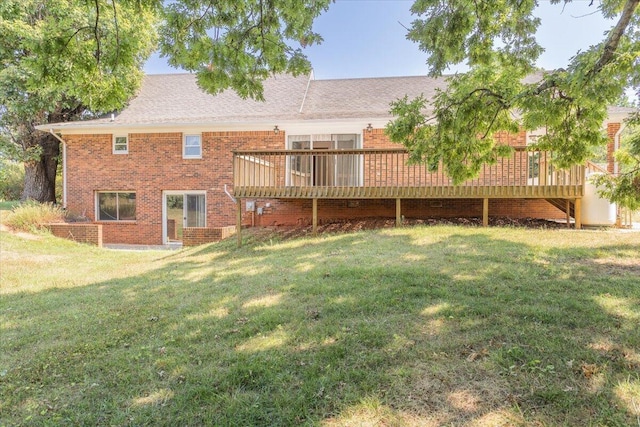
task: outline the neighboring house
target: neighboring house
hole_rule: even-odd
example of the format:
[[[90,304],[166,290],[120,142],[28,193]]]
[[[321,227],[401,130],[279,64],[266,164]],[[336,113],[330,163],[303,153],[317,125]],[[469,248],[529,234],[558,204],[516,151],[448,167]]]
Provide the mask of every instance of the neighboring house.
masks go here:
[[[184,239],[187,245],[218,239],[239,223],[258,226],[308,224],[333,220],[377,217],[404,218],[453,217],[483,217],[486,223],[488,215],[565,219],[573,215],[580,226],[580,203],[584,194],[585,167],[579,165],[565,172],[552,169],[546,152],[534,153],[523,149],[532,136],[523,131],[515,135],[501,135],[503,142],[516,147],[514,156],[484,169],[478,178],[455,187],[441,172],[429,173],[424,166],[407,166],[404,148],[389,141],[382,130],[391,118],[388,103],[406,95],[432,97],[445,80],[425,77],[399,77],[332,80],[314,80],[312,76],[278,76],[265,81],[265,102],[243,100],[230,90],[213,97],[198,88],[193,74],[147,75],[138,94],[121,113],[109,118],[45,125],[38,128],[57,134],[63,142],[63,204],[70,212],[101,224],[104,243],[163,244]],[[612,111],[605,125],[614,149],[626,110]]]

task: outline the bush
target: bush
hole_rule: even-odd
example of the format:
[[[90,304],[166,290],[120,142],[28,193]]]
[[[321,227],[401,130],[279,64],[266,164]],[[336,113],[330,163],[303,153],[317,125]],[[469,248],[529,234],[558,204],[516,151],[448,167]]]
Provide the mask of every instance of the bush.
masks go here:
[[[31,201],[22,204],[14,208],[6,219],[6,225],[16,230],[31,232],[42,230],[46,224],[59,222],[63,222],[65,218],[65,214],[61,207],[48,203],[43,204]]]
[[[0,159],[0,200],[7,200],[7,201],[20,199],[24,183],[24,169],[21,164],[3,159]]]

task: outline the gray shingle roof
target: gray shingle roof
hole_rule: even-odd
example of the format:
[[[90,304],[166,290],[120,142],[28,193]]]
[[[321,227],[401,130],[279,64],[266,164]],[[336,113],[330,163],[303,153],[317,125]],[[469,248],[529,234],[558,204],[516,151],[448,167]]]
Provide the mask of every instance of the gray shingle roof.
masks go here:
[[[406,77],[370,78],[329,80],[315,80],[311,82],[303,110],[304,119],[349,118],[391,118],[389,111],[391,102],[407,95],[412,98],[422,95],[429,100],[436,94],[436,88],[445,88],[445,79],[420,76]]]
[[[407,95],[413,97],[423,94],[429,98],[433,97],[436,87],[444,87],[444,80],[425,77],[400,77],[328,80],[315,80],[309,76],[298,76],[278,75],[264,82],[264,102],[240,98],[234,91],[228,90],[215,96],[208,94],[198,87],[194,74],[146,75],[138,93],[114,120],[108,118],[46,125],[47,128],[81,128],[112,126],[178,124],[197,124],[272,122],[276,120],[294,120],[368,118],[389,118],[389,102]]]
[[[219,121],[249,121],[259,119],[267,119],[293,115],[298,111],[304,97],[309,78],[308,76],[293,77],[288,75],[279,75],[265,81],[264,86],[265,101],[261,102],[242,98],[233,91],[229,90],[215,96],[209,94],[198,88],[194,74],[170,74],[166,75],[149,75],[145,77],[139,93],[117,117],[115,121],[122,124],[129,123],[207,123]]]
[[[195,74],[146,75],[138,94],[120,114],[116,115],[114,120],[107,118],[93,120],[44,125],[39,127],[45,129],[102,128],[115,126],[196,125],[271,123],[286,121],[357,119],[391,119],[389,112],[391,102],[407,95],[411,98],[421,95],[430,100],[438,89],[446,86],[446,78],[434,78],[423,76],[322,80],[314,80],[312,76],[299,76],[279,75],[264,81],[265,102],[240,98],[234,91],[228,90],[215,96],[208,94],[197,86]],[[526,82],[538,80],[540,75],[531,75]],[[609,111],[616,115],[623,113],[620,109]]]

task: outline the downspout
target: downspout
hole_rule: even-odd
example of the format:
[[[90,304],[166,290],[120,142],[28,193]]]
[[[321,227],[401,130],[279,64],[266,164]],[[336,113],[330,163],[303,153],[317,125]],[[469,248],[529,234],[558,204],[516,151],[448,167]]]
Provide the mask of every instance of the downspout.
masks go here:
[[[227,184],[224,184],[224,191],[227,196],[232,200],[234,204],[238,202],[237,201],[235,197],[229,192],[227,188]]]
[[[66,146],[66,142],[59,136],[54,132],[51,127],[48,132],[55,137],[62,145],[62,157],[63,165],[62,178],[63,180],[62,199],[63,208],[66,209],[67,207],[67,165]]]

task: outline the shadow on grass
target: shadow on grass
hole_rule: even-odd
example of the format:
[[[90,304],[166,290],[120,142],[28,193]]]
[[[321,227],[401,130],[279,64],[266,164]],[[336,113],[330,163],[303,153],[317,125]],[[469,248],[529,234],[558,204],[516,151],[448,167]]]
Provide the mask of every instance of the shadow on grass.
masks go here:
[[[640,401],[639,273],[634,267],[610,275],[606,267],[637,258],[637,248],[623,245],[595,248],[541,249],[474,230],[457,233],[427,230],[370,232],[234,247],[232,242],[195,249],[182,254],[162,255],[165,265],[147,274],[70,289],[53,289],[32,295],[7,295],[2,302],[1,415],[8,425],[66,423],[86,425],[351,425],[369,422],[387,425],[492,425],[503,424],[628,425],[635,422]]]

